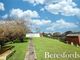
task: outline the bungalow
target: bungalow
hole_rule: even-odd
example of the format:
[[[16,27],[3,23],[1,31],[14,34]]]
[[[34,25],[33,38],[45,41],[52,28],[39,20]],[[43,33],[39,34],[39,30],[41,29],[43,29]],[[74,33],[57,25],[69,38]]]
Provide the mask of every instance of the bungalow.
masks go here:
[[[69,44],[73,43],[75,45],[80,45],[80,34],[68,34],[66,37],[66,42]]]

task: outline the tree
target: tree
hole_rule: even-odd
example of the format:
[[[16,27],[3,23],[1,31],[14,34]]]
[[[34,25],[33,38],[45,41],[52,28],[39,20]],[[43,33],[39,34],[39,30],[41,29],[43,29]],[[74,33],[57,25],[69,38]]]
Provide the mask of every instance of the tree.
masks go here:
[[[67,34],[72,34],[74,32],[70,31],[65,31],[67,32],[64,32],[65,37]]]
[[[52,36],[58,37],[62,34],[60,32],[56,32],[52,34],[54,35]]]
[[[14,41],[12,40],[19,39],[21,43],[22,41],[23,43],[23,40],[26,34],[29,30],[29,27],[28,29],[26,24],[25,26],[25,21],[23,20],[6,20],[4,21],[0,21],[0,45],[3,46],[5,42],[10,41]]]
[[[61,33],[59,32],[54,32],[52,36],[52,38],[60,39],[61,35]]]

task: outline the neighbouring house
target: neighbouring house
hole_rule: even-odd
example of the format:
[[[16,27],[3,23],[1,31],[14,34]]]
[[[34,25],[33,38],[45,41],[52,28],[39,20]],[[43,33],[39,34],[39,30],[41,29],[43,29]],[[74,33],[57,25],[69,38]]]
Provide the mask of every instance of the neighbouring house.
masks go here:
[[[66,42],[69,44],[73,43],[75,45],[80,45],[80,34],[68,34],[66,37]]]
[[[28,33],[27,32],[26,37],[40,37],[40,33]]]

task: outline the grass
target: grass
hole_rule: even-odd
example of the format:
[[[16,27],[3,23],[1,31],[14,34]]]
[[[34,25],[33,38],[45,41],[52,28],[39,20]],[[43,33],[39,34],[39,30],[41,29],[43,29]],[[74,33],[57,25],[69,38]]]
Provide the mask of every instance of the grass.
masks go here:
[[[20,44],[17,40],[17,44],[16,42],[9,45],[11,45],[15,47],[13,48],[16,52],[10,57],[9,58],[8,60],[24,60],[25,54],[27,50],[28,46],[28,41],[27,40],[29,39],[25,39],[25,42],[21,43]]]
[[[80,47],[78,47],[67,44],[64,43],[59,41],[59,40],[47,38],[45,37],[42,37],[38,38],[33,38],[33,40],[36,52],[37,58],[37,60],[80,60],[80,58],[45,58],[45,52],[49,52],[49,53],[53,54],[57,53],[55,54],[63,54],[61,53],[66,52],[66,54],[74,54],[74,52],[78,52],[76,53],[80,54]]]

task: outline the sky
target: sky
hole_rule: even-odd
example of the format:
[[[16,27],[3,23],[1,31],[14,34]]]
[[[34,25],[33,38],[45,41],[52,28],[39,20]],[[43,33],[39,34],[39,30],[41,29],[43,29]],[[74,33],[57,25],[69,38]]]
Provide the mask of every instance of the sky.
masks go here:
[[[60,32],[71,31],[69,30],[74,31],[80,31],[80,0],[0,0],[0,20],[7,19],[8,17],[12,17],[16,19],[18,18],[24,20],[31,22],[31,27],[30,27],[33,32],[38,32],[36,31],[45,32]]]

